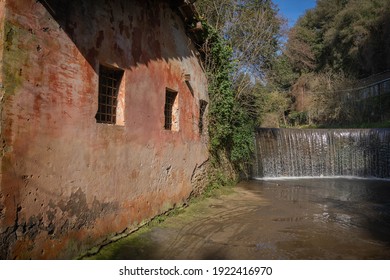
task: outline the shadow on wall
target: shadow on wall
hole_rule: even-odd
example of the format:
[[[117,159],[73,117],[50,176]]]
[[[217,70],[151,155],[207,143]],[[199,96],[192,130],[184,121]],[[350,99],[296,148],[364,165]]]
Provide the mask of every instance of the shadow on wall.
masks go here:
[[[144,1],[140,0],[124,1],[86,0],[82,1],[68,0],[39,0],[68,36],[95,71],[98,71],[99,60],[126,70],[141,63],[146,65],[151,61],[156,60],[181,59],[194,55],[188,50],[189,38],[181,35],[186,31],[178,14],[170,12],[170,8],[175,10],[175,6],[168,4],[174,1]]]
[[[81,234],[74,234],[76,241],[56,241],[68,232],[77,230],[83,226],[87,227],[96,220],[112,216],[117,212],[118,206],[113,195],[102,195],[93,200],[92,186],[96,182],[102,184],[103,179],[94,175],[106,169],[107,163],[99,158],[119,154],[124,144],[117,148],[113,139],[119,143],[125,143],[124,130],[102,128],[90,130],[90,124],[94,124],[97,105],[94,73],[98,74],[100,63],[128,69],[155,61],[181,60],[194,57],[191,41],[186,34],[182,18],[169,8],[171,1],[108,0],[42,0],[16,1],[5,1],[6,12],[5,25],[6,36],[4,49],[6,77],[4,90],[7,94],[2,101],[3,118],[1,139],[6,149],[2,156],[2,177],[0,193],[0,221],[1,227],[0,240],[0,258],[27,257],[33,244],[37,246],[31,255],[49,258],[59,253],[66,257],[96,241],[90,235],[81,242]],[[125,210],[134,215],[135,222],[140,222],[143,215],[154,215],[156,205],[139,196],[132,202],[138,206]],[[39,242],[64,246],[65,242],[73,242],[66,253],[52,246],[46,250],[38,250]],[[105,177],[107,182],[111,176],[121,182],[129,179],[115,176],[121,172],[115,170]],[[102,134],[92,145],[89,141],[92,137],[81,140],[84,132],[89,135]],[[167,195],[150,193],[150,197],[159,202],[166,199]],[[114,225],[121,231],[127,224],[121,220]],[[103,230],[93,229],[99,237],[104,234]],[[148,71],[154,79],[158,73]],[[167,78],[176,78],[177,71]],[[179,199],[172,195],[172,190],[169,200]],[[35,238],[39,232],[45,238]],[[70,139],[75,140],[71,145],[66,145]],[[128,168],[127,157],[123,166]],[[144,104],[149,104],[149,99],[145,98]],[[183,190],[177,197],[185,195]],[[162,65],[162,71],[169,67]]]

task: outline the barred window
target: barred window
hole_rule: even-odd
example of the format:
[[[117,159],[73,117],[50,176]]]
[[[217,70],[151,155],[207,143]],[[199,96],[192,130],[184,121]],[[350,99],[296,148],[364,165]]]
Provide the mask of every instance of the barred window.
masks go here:
[[[119,89],[124,71],[120,69],[110,68],[100,65],[99,70],[99,85],[98,106],[98,110],[95,117],[97,122],[99,123],[116,124],[117,120],[118,95]]]
[[[172,130],[177,131],[178,129],[178,111],[177,92],[169,89],[166,89],[166,94],[164,112],[165,119],[164,128],[167,130]]]

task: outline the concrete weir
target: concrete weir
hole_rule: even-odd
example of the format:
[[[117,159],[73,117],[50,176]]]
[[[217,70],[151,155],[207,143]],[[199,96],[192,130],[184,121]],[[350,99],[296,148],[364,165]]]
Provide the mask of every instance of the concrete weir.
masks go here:
[[[390,178],[390,129],[289,129],[259,128],[256,132],[255,140],[256,148],[253,176],[258,178],[299,177],[333,177],[337,176],[350,177]]]

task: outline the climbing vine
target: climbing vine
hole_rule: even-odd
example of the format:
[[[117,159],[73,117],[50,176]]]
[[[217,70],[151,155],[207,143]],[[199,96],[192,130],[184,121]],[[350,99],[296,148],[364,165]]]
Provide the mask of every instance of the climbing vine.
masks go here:
[[[204,28],[204,42],[203,47],[207,76],[208,74],[210,103],[209,110],[209,124],[210,150],[215,160],[219,160],[220,155],[225,153],[237,171],[243,171],[247,165],[253,152],[253,142],[254,120],[252,120],[249,113],[240,101],[235,91],[232,76],[235,66],[235,61],[233,61],[233,50],[215,29],[203,21],[202,24]]]

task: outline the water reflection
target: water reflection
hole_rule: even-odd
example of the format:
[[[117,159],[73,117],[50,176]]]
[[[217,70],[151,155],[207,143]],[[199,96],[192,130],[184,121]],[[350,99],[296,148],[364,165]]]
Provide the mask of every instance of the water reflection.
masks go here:
[[[321,229],[330,235],[341,240],[351,238],[355,238],[359,240],[358,247],[369,242],[375,242],[384,246],[390,246],[390,181],[384,180],[350,179],[334,178],[336,179],[304,179],[263,181],[260,183],[249,183],[248,186],[252,189],[258,188],[261,193],[275,205],[275,212],[283,212],[285,208],[296,215],[296,221],[300,220],[303,216],[308,222],[309,220],[312,227]]]
[[[163,224],[157,226],[146,232],[107,246],[97,258],[122,259],[390,259],[390,181],[382,181],[344,179],[299,179],[293,180],[252,181],[241,182],[236,188],[236,193],[218,198],[213,198],[191,206],[184,213],[166,220]]]

